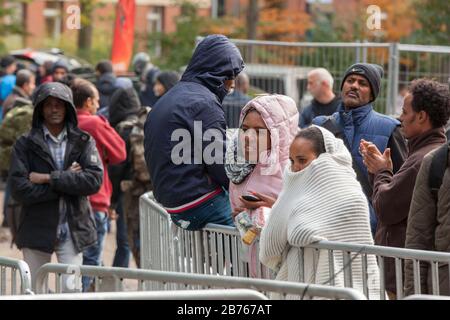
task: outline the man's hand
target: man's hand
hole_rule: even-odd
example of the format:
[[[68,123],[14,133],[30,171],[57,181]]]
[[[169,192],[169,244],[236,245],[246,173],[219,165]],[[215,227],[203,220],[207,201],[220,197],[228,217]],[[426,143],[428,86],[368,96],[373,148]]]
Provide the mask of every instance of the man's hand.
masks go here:
[[[267,195],[266,195],[256,192],[250,191],[252,192],[249,192],[261,200],[259,201],[248,201],[242,198],[242,196],[240,197],[239,198],[242,203],[243,203],[245,208],[250,209],[256,209],[260,207],[265,207],[272,208],[272,207],[276,200],[276,198],[273,198]]]
[[[117,214],[115,209],[111,208],[108,208],[108,215],[111,220],[117,220],[118,216],[118,214]]]
[[[79,163],[75,162],[74,161],[69,169],[72,172],[81,172],[82,170],[82,168]]]
[[[393,170],[393,165],[390,153],[390,148],[385,149],[383,155],[374,144],[363,139],[362,139],[360,143],[360,152],[363,158],[363,162],[366,166],[368,171],[373,174],[380,170],[385,169]]]
[[[31,183],[36,184],[45,184],[50,183],[50,174],[46,174],[34,172],[31,172],[29,176],[29,179]]]

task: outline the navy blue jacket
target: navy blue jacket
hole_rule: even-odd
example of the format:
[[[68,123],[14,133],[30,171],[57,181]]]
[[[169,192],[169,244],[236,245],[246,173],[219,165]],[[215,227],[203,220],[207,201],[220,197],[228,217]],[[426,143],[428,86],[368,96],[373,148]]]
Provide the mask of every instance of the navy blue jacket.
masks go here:
[[[201,121],[201,134],[210,129],[214,129],[222,135],[218,142],[223,148],[223,159],[225,155],[225,136],[226,126],[222,102],[227,92],[223,81],[236,77],[242,70],[244,66],[243,60],[239,51],[226,37],[218,35],[212,35],[207,37],[198,45],[180,82],[173,87],[169,92],[161,97],[149,113],[144,128],[145,138],[144,142],[145,150],[145,158],[154,187],[153,191],[156,199],[164,206],[170,208],[180,206],[196,199],[209,192],[221,187],[228,189],[229,182],[224,169],[224,160],[220,163],[206,164],[203,158],[197,165],[194,161],[194,121]],[[182,141],[186,142],[192,153],[183,153],[191,163],[175,164],[171,158],[172,151]],[[190,134],[191,141],[177,137],[172,140],[172,135],[176,129],[183,129]],[[199,145],[197,137],[196,141],[201,148],[197,154],[201,153],[212,142],[203,140]]]
[[[337,111],[341,103],[341,98],[336,95],[334,99],[327,104],[323,104],[314,99],[311,102],[311,104],[305,107],[300,116],[299,125],[301,128],[305,128],[311,125],[312,121],[315,117],[322,116],[327,116],[331,115]]]

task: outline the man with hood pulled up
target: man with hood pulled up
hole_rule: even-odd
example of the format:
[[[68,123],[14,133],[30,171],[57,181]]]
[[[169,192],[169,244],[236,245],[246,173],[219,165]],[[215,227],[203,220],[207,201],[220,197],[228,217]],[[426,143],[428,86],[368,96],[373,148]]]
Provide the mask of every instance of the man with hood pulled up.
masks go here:
[[[168,93],[161,97],[149,113],[144,127],[145,139],[145,158],[150,175],[156,200],[163,205],[176,225],[187,230],[199,230],[209,223],[233,226],[230,204],[227,191],[229,182],[224,169],[225,156],[226,124],[222,107],[222,101],[234,85],[234,80],[244,67],[244,63],[238,48],[223,35],[210,35],[200,42],[195,50],[188,66],[180,81]],[[216,147],[213,161],[207,157],[211,152],[211,143]]]
[[[34,111],[31,131],[19,138],[14,146],[10,173],[12,196],[23,206],[15,241],[18,248],[22,250],[24,259],[29,264],[34,288],[36,272],[42,265],[51,261],[51,254],[55,252],[59,263],[82,265],[82,251],[96,242],[96,231],[94,219],[88,196],[97,193],[102,184],[103,168],[97,151],[95,142],[90,135],[78,129],[77,117],[71,91],[65,84],[50,82],[40,86],[33,96]],[[63,275],[63,292],[81,291],[81,281],[74,282]]]

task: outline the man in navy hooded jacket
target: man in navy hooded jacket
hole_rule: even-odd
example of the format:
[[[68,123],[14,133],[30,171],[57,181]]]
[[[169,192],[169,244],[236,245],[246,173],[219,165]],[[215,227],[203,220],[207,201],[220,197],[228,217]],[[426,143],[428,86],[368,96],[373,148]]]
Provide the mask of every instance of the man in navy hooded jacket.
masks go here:
[[[226,126],[222,102],[233,86],[235,77],[244,69],[243,59],[237,47],[223,35],[210,35],[199,43],[181,80],[169,92],[159,99],[148,115],[145,125],[145,157],[153,185],[153,192],[156,200],[162,204],[169,213],[173,222],[186,230],[199,230],[209,223],[232,225],[231,210],[227,191],[229,182],[224,169]],[[219,161],[212,162],[198,157],[207,151],[208,145],[213,142],[223,149]],[[181,163],[173,157],[178,155],[174,151],[180,143],[185,143],[188,150],[183,149],[179,156],[188,160]],[[218,133],[220,137],[208,141],[204,136],[206,131]],[[190,139],[181,142],[177,132],[189,132]]]
[[[371,229],[374,236],[376,229],[377,219],[371,203],[372,193],[372,186],[369,180],[367,169],[364,164],[359,148],[361,139],[374,143],[383,154],[385,148],[390,148],[393,165],[394,173],[400,169],[406,157],[406,143],[400,131],[400,122],[393,118],[378,113],[373,110],[373,103],[380,91],[383,68],[377,64],[358,63],[349,67],[344,75],[341,86],[341,92],[342,102],[337,111],[332,116],[320,116],[313,119],[313,124],[322,126],[334,133],[336,137],[343,139],[353,158],[353,166],[363,190],[369,201]]]

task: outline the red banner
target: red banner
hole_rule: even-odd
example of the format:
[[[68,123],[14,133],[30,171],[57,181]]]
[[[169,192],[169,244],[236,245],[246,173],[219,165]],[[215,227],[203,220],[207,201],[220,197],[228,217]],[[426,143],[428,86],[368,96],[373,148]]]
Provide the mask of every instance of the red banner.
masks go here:
[[[131,60],[133,50],[134,32],[135,7],[135,0],[119,0],[116,11],[116,17],[112,49],[111,60],[113,65],[114,71],[119,72],[127,71]]]

